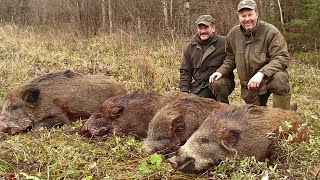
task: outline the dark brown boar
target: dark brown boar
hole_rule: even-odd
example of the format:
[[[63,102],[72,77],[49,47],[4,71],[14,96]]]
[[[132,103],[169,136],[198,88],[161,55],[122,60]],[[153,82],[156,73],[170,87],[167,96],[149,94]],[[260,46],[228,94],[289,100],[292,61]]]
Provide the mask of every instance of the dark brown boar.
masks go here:
[[[160,109],[168,103],[179,97],[190,96],[186,93],[178,92],[168,92],[164,93],[156,92],[149,92],[137,91],[132,93],[124,95],[111,98],[105,101],[102,108],[100,112],[94,113],[84,124],[79,131],[79,134],[87,137],[102,136],[110,133],[121,136],[132,135],[139,139],[146,137],[148,129],[148,125],[152,118],[156,113]]]
[[[191,97],[179,98],[169,103],[157,112],[149,124],[148,133],[147,138],[145,139],[141,150],[148,153],[156,153],[154,152],[165,154],[170,153],[174,151],[186,142],[193,132],[197,130],[203,122],[210,114],[222,109],[225,109],[230,107],[228,104],[220,103],[212,99],[195,96],[189,96]]]
[[[274,143],[271,139],[267,137],[267,133],[275,133],[285,137],[289,133],[298,133],[298,135],[295,139],[296,142],[302,141],[308,138],[306,129],[299,133],[298,132],[298,127],[303,123],[303,119],[296,112],[276,108],[270,109],[253,105],[247,105],[240,107],[232,108],[211,114],[199,128],[177,152],[175,156],[171,157],[169,160],[173,167],[183,172],[192,173],[202,172],[211,166],[218,164],[227,157],[233,156],[236,152],[240,157],[245,156],[254,156],[258,161],[262,161],[270,157],[274,150]],[[280,133],[279,128],[285,121],[290,122],[293,128]]]
[[[70,69],[65,71],[55,72],[38,77],[31,81],[21,85],[10,91],[5,94],[2,105],[3,106],[0,121],[0,132],[14,134],[32,129],[36,129],[42,127],[50,128],[59,125],[67,124],[80,118],[87,118],[94,112],[101,107],[102,103],[107,99],[116,95],[125,94],[126,92],[124,85],[105,76],[95,75],[84,75],[73,72]]]

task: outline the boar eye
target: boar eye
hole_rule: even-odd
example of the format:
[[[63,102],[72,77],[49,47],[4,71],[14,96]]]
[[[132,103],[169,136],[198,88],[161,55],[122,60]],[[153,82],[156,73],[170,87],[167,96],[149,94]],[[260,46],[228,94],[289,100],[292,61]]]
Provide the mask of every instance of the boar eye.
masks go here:
[[[160,136],[156,138],[158,141],[165,140],[169,139],[169,137],[165,136]]]
[[[209,139],[204,137],[200,137],[202,138],[199,138],[199,143],[202,144],[208,144],[209,143]]]
[[[14,111],[18,109],[18,106],[17,105],[13,105],[10,107],[10,111]]]

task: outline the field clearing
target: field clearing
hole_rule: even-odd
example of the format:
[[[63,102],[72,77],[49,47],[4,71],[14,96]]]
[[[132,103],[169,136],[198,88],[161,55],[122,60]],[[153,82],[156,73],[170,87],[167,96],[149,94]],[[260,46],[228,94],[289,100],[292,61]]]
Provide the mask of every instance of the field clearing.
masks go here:
[[[313,64],[304,63],[301,53],[298,60],[295,55],[288,70],[291,78],[292,94],[292,99],[298,103],[298,111],[305,119],[310,135],[310,141],[298,144],[290,144],[287,139],[278,144],[279,154],[277,154],[278,160],[269,164],[265,162],[256,162],[253,158],[238,159],[240,158],[229,159],[222,164],[203,174],[186,174],[173,170],[163,157],[156,154],[149,156],[138,151],[143,143],[130,137],[120,137],[110,136],[97,139],[89,139],[78,136],[77,132],[84,120],[80,120],[71,125],[59,129],[15,135],[16,136],[0,135],[0,179],[56,179],[180,179],[259,179],[266,177],[273,179],[313,179],[320,170],[320,91],[319,87],[320,77],[320,70],[318,65],[320,61],[320,55],[315,53],[319,60]],[[174,91],[178,90],[179,65],[181,60],[183,47],[190,39],[186,37],[170,38],[137,36],[128,34],[101,35],[90,39],[77,38],[69,34],[57,34],[48,32],[44,34],[37,34],[29,29],[20,29],[15,26],[0,26],[0,98],[8,90],[26,81],[45,73],[68,69],[85,74],[104,74],[112,76],[117,80],[125,83],[129,91],[141,89],[148,91]],[[240,99],[239,85],[231,96],[230,104],[240,105],[245,103]]]

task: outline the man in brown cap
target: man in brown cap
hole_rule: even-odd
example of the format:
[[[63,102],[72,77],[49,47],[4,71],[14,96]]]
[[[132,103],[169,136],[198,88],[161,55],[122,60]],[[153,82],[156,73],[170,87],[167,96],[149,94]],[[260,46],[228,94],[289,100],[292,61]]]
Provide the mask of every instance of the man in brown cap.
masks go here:
[[[182,62],[180,68],[180,77],[179,86],[181,91],[195,94],[202,97],[212,98],[220,102],[229,103],[228,97],[234,89],[235,85],[234,80],[234,76],[232,71],[226,74],[218,80],[211,83],[209,83],[209,76],[219,68],[223,62],[226,55],[225,52],[225,37],[216,34],[215,29],[213,16],[209,15],[200,15],[195,23],[197,28],[197,33],[191,41],[184,50]]]
[[[270,94],[273,93],[273,107],[276,107],[284,109],[290,109],[290,88],[287,68],[289,64],[290,58],[285,40],[279,30],[274,26],[258,19],[258,14],[256,2],[253,0],[242,0],[238,5],[238,13],[239,25],[233,27],[226,37],[227,41],[226,51],[227,55],[222,66],[214,73],[210,77],[210,82],[217,80],[222,76],[231,72],[236,68],[239,76],[241,87],[241,96],[247,104],[254,104],[262,106],[266,106]]]

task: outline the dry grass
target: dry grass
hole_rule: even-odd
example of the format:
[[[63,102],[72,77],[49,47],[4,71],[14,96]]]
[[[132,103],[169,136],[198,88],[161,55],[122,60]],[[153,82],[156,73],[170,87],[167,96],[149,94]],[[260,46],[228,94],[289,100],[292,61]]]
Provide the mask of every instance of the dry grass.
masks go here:
[[[175,179],[259,179],[266,177],[273,179],[313,179],[315,172],[320,166],[320,113],[319,69],[311,65],[294,62],[289,69],[293,91],[293,99],[299,103],[299,113],[304,116],[309,130],[311,138],[309,142],[293,145],[284,141],[277,146],[282,151],[279,155],[279,160],[268,165],[264,162],[257,162],[251,158],[240,159],[236,158],[227,160],[213,171],[209,171],[203,174],[194,175],[184,174],[173,170],[167,162],[160,157],[148,156],[139,152],[141,142],[130,137],[124,138],[111,136],[98,139],[88,139],[78,136],[76,132],[81,125],[82,120],[61,129],[23,134],[12,136],[3,135],[0,139],[0,178],[7,179],[14,177],[22,179]],[[35,34],[29,29],[22,30],[12,25],[0,26],[0,95],[19,84],[35,77],[41,74],[57,70],[69,69],[86,74],[104,74],[113,75],[115,79],[124,82],[129,90],[139,89],[160,91],[177,90],[178,70],[183,47],[189,38],[167,39],[156,37],[141,37],[126,34],[102,35],[89,39],[79,39],[69,34],[53,34],[49,32],[45,34]],[[244,104],[240,97],[239,86],[231,96],[231,104]]]

